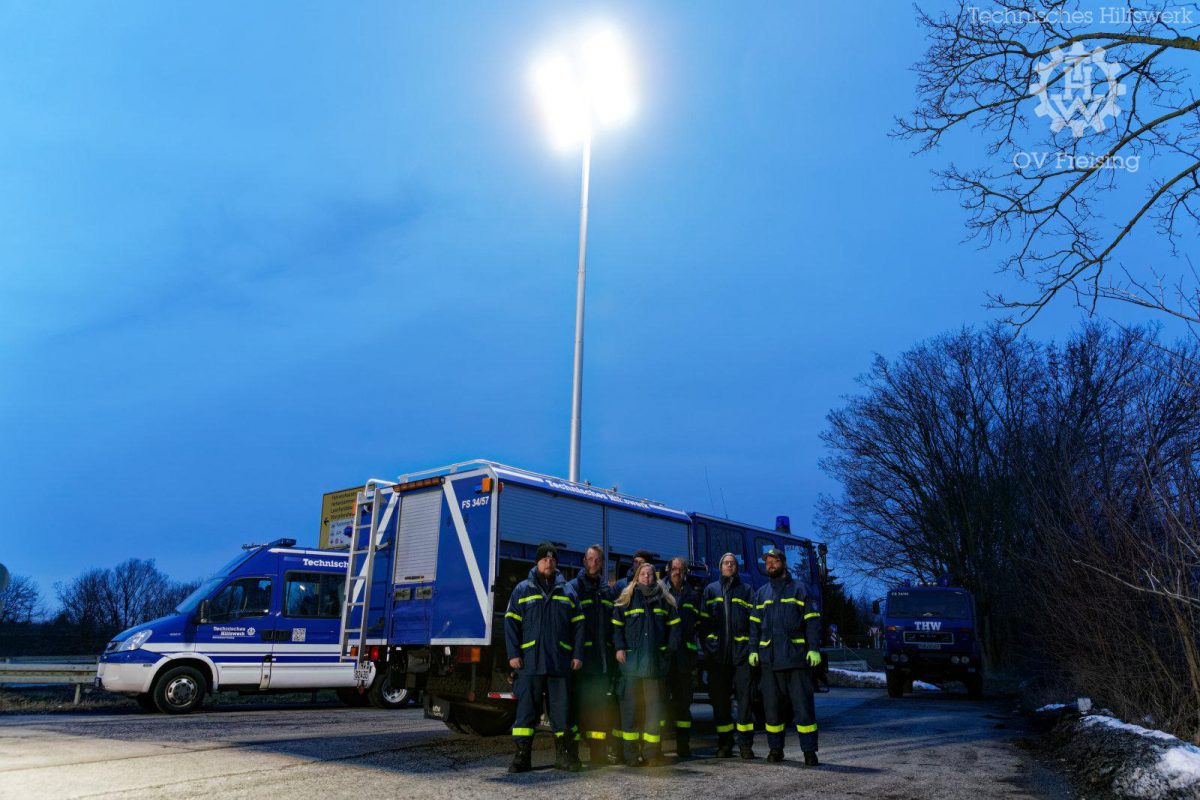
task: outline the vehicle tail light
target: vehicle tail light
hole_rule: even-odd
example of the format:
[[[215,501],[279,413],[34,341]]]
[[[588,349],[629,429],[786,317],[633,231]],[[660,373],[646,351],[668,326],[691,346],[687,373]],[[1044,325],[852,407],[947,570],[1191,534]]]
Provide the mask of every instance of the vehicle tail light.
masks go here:
[[[373,661],[378,661],[380,657],[380,647],[376,646],[372,646],[370,649],[370,659]]]
[[[455,653],[455,661],[459,663],[479,663],[481,660],[481,647],[458,647]]]

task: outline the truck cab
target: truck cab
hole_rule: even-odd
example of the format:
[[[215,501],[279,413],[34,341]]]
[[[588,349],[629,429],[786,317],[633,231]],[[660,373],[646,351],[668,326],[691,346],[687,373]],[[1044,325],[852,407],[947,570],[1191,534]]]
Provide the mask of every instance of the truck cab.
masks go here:
[[[902,697],[906,691],[911,691],[914,679],[935,683],[961,681],[973,699],[982,696],[983,670],[973,597],[966,589],[942,585],[917,585],[894,588],[887,595],[883,611],[885,666],[889,697]]]
[[[124,630],[109,642],[99,660],[96,687],[133,696],[144,710],[186,714],[198,707],[207,693],[220,691],[257,692],[306,691],[334,687],[345,702],[359,704],[353,667],[339,660],[340,625],[347,558],[345,553],[297,548],[293,539],[281,539],[269,544],[249,547],[206,580],[176,607],[174,613]],[[378,696],[384,707],[398,707],[405,700],[387,686],[372,686],[366,697]]]

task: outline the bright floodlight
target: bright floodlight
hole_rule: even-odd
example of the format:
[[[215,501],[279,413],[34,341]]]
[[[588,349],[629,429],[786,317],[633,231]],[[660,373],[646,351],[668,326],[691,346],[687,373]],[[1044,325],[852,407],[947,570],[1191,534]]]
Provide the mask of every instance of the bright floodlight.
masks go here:
[[[535,63],[533,72],[534,82],[553,143],[562,150],[577,145],[589,135],[594,123],[607,128],[626,121],[635,111],[633,74],[627,48],[617,31],[610,26],[595,25],[586,30],[574,47],[569,50],[552,51],[542,55]]]

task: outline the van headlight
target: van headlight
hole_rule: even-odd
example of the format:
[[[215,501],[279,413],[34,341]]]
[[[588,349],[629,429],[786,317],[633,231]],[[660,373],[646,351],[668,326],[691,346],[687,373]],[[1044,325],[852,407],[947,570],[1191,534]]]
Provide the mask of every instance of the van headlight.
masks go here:
[[[113,652],[119,652],[130,651],[140,649],[145,642],[150,638],[152,631],[148,629],[138,632],[117,644],[117,646]]]

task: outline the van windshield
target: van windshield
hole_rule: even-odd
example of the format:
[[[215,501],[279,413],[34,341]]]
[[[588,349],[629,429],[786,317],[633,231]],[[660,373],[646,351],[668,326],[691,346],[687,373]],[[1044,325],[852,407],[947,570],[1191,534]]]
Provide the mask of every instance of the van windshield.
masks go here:
[[[217,576],[209,579],[205,581],[195,590],[181,601],[175,609],[176,613],[185,614],[189,614],[196,610],[202,600],[206,599],[213,590],[225,580],[225,576]]]
[[[931,617],[955,619],[970,619],[970,601],[966,592],[959,590],[921,590],[919,591],[897,591],[888,594],[886,612],[888,617]]]

